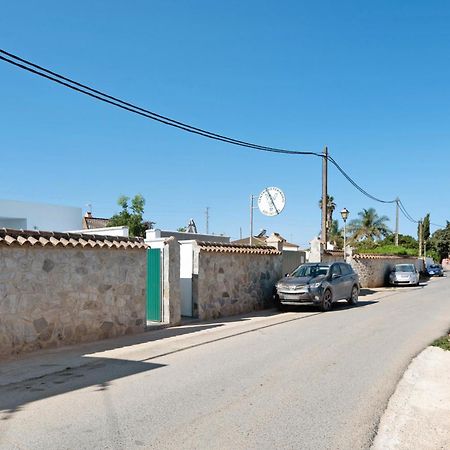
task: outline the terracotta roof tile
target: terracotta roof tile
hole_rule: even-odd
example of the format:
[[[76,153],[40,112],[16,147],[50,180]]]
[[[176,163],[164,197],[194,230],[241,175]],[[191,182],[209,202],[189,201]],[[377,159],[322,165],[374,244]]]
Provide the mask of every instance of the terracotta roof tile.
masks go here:
[[[417,259],[418,257],[407,255],[392,255],[372,254],[354,254],[352,259],[406,259],[404,258],[411,259]]]
[[[34,246],[39,247],[47,246],[52,247],[67,247],[72,248],[78,246],[93,248],[101,248],[106,246],[108,248],[145,249],[147,246],[142,238],[130,238],[87,234],[64,232],[54,232],[27,230],[21,230],[0,228],[0,245]]]
[[[326,250],[323,252],[331,255],[342,255],[344,254],[343,250]]]
[[[257,236],[253,236],[252,239],[253,245],[265,246],[267,245],[265,241],[265,239],[256,237]],[[234,245],[249,245],[250,238],[248,237],[246,238],[245,238],[237,240],[230,242]]]
[[[197,241],[197,245],[199,246],[201,251],[212,252],[236,253],[245,254],[266,254],[279,255],[282,253],[274,248],[270,247],[243,245],[235,244],[206,242],[202,241]]]

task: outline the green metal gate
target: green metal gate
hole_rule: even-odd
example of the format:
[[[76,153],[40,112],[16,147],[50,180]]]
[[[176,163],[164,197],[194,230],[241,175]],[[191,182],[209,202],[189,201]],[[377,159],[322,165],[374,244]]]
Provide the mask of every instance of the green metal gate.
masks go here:
[[[147,321],[161,321],[161,249],[151,249],[151,248],[147,250]]]

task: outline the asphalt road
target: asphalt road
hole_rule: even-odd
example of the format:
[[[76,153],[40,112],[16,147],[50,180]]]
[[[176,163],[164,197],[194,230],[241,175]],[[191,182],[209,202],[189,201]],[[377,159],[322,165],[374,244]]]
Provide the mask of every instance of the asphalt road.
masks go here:
[[[370,447],[380,418],[395,387],[412,358],[450,326],[450,278],[432,280],[428,285],[415,288],[401,288],[363,296],[358,307],[347,307],[345,303],[324,314],[306,306],[282,315],[270,313],[255,320],[240,320],[228,326],[193,326],[192,332],[90,356],[86,365],[0,388],[0,449],[150,448],[165,449],[259,449],[280,448],[313,449],[366,449]]]

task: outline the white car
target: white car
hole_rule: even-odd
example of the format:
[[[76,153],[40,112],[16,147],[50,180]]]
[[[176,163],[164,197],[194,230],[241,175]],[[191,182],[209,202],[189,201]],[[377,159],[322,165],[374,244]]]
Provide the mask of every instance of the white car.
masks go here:
[[[392,270],[389,276],[389,283],[392,285],[411,285],[418,286],[420,276],[418,271],[414,264],[396,264]]]

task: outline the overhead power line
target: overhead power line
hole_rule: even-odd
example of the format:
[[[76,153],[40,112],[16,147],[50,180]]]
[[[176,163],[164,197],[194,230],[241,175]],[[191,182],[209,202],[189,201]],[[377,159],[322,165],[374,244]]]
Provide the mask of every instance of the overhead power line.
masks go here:
[[[408,212],[400,199],[398,200],[399,206],[399,207],[404,216],[410,221],[414,223],[419,223],[419,221],[414,219]]]
[[[420,220],[415,220],[408,212],[403,204],[399,198],[399,206],[400,210],[407,219],[412,222],[417,224],[422,221]],[[438,228],[446,228],[446,226],[430,222],[430,225],[434,226]]]
[[[231,144],[263,151],[288,154],[321,156],[320,153],[308,151],[297,151],[260,145],[228,137],[199,128],[190,125],[161,115],[149,110],[125,101],[78,82],[19,57],[13,54],[0,49],[0,53],[8,57],[0,56],[0,59],[32,73],[45,78],[78,92],[97,99],[101,101],[165,124],[171,126],[212,139],[222,141]]]
[[[309,155],[323,158],[325,156],[321,153],[309,151],[298,151],[261,145],[233,138],[190,125],[186,123],[158,114],[152,111],[133,104],[71,79],[20,57],[4,50],[0,49],[0,59],[8,63],[34,74],[59,84],[77,92],[91,97],[106,103],[153,120],[182,130],[191,133],[215,140],[260,151],[294,155]],[[348,181],[361,193],[371,199],[378,202],[388,204],[394,203],[398,200],[383,200],[372,195],[355,182],[333,158],[328,155],[327,158]],[[408,213],[402,203],[400,209],[405,216],[411,221],[417,223]]]
[[[370,198],[375,201],[382,203],[394,203],[398,200],[383,200],[376,197],[370,194],[362,188],[347,174],[331,156],[328,156],[328,159],[354,187],[366,196]]]
[[[446,226],[433,223],[429,222],[431,223],[429,224],[439,228],[446,228]]]

